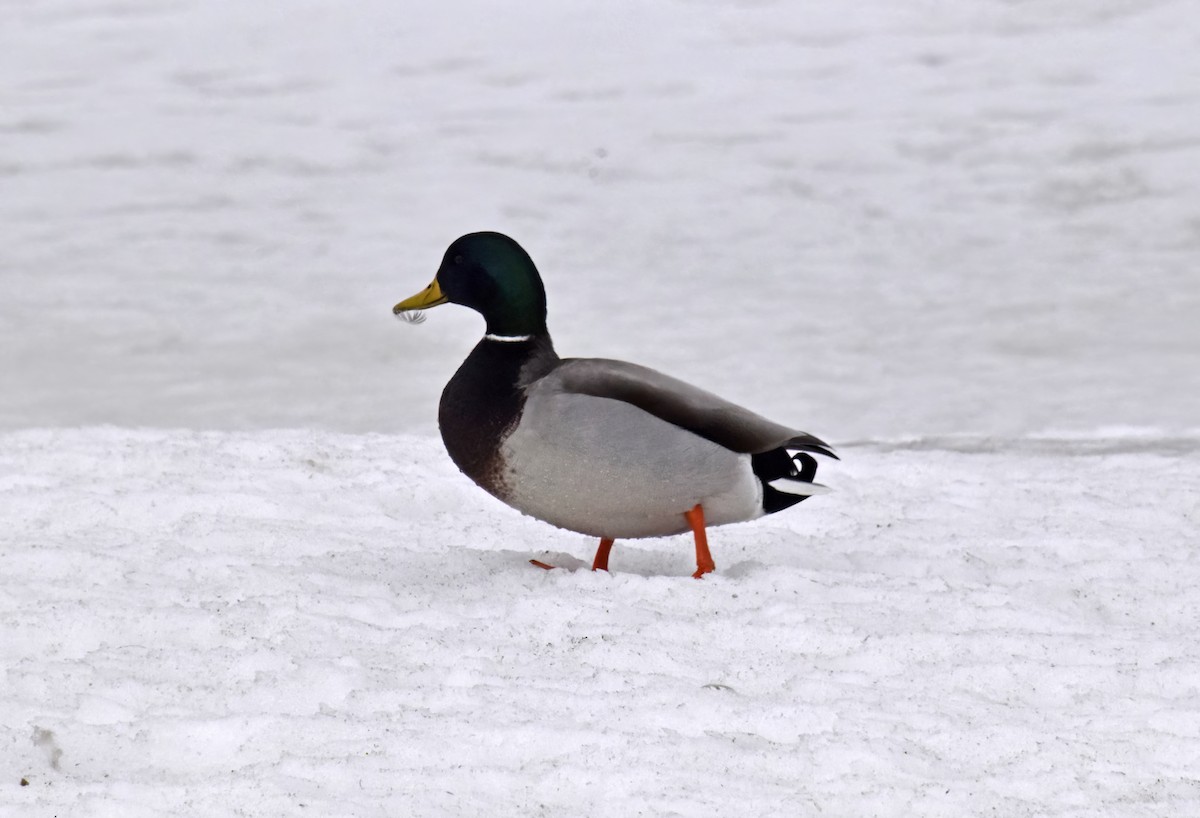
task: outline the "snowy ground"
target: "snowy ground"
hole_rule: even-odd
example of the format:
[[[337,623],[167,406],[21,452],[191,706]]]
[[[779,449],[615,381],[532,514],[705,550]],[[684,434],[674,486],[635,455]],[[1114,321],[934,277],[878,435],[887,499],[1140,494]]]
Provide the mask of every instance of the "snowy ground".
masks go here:
[[[1183,816],[1200,814],[1200,185],[1200,25],[1188,0],[757,2],[549,3],[170,0],[0,0],[0,816],[919,815]],[[832,441],[845,458],[821,471],[835,492],[769,519],[712,532],[718,574],[693,582],[687,538],[617,545],[612,575],[531,569],[529,556],[580,567],[595,544],[515,515],[468,484],[450,465],[433,431],[437,393],[481,331],[477,316],[446,306],[419,327],[396,326],[389,307],[429,282],[447,242],[476,228],[509,231],[531,250],[548,280],[551,326],[562,354],[621,357],[660,368]]]
[[[718,575],[693,582],[688,538],[617,544],[612,574],[537,570],[525,562],[532,553],[571,566],[589,558],[593,543],[546,527],[481,497],[426,437],[287,433],[136,432],[104,430],[15,432],[1,439],[4,519],[0,661],[5,701],[0,798],[12,815],[1006,815],[1193,815],[1200,812],[1200,675],[1197,541],[1200,440],[1040,441],[1027,445],[919,442],[849,449],[837,476],[839,492],[764,521],[712,532]]]
[[[428,283],[449,241],[474,229],[501,229],[526,244],[548,279],[552,328],[564,353],[636,359],[839,441],[917,434],[1018,434],[1127,425],[1186,431],[1200,418],[1200,283],[1200,184],[1200,29],[1191,0],[1086,0],[832,3],[610,2],[435,3],[201,0],[0,0],[0,372],[0,428],[96,424],[433,432],[430,402],[480,330],[475,316],[440,312],[419,332],[396,333],[389,307]]]

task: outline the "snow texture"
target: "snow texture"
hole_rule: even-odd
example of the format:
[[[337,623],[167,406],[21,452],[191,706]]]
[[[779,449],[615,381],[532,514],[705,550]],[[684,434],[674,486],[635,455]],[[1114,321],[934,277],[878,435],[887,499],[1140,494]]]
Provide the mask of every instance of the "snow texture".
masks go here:
[[[195,0],[0,0],[0,263],[4,288],[0,303],[0,427],[100,425],[434,432],[430,403],[482,330],[477,315],[442,308],[422,327],[397,332],[389,307],[429,283],[447,245],[464,232],[491,228],[511,234],[530,251],[547,279],[551,328],[563,354],[618,358],[649,365],[835,441],[946,433],[1012,436],[1123,425],[1187,431],[1200,419],[1200,284],[1200,81],[1200,27],[1190,0],[1005,0],[818,2],[435,3]]]
[[[1200,185],[1200,25],[1188,0],[865,0],[856,4],[720,0],[500,4],[463,1],[0,0],[0,817],[101,816],[1154,816],[1200,816]],[[450,465],[434,429],[438,392],[483,330],[477,315],[443,306],[421,326],[397,326],[389,307],[427,284],[450,240],[478,228],[513,234],[544,271],[558,351],[645,363],[831,441],[843,457],[819,475],[834,491],[781,514],[709,533],[719,572],[695,582],[689,538],[617,543],[609,574],[587,571],[595,543],[518,515],[474,487]]]
[[[1,625],[5,721],[0,743],[8,815],[241,815],[1191,815],[1200,812],[1200,715],[1196,536],[1200,441],[1129,440],[1100,452],[1065,441],[952,449],[921,442],[847,449],[837,492],[771,518],[710,532],[719,573],[695,582],[687,537],[616,544],[611,573],[532,568],[531,554],[574,569],[588,561],[595,543],[521,516],[486,497],[458,474],[429,437],[315,433],[139,432],[95,429],[9,433],[3,440]]]

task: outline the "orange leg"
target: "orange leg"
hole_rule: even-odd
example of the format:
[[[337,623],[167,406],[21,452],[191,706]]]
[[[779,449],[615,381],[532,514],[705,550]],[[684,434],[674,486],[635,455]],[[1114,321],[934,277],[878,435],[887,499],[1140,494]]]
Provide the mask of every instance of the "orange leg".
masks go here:
[[[594,558],[592,569],[593,571],[600,570],[608,571],[608,560],[611,549],[614,543],[614,539],[608,538],[602,538]]]
[[[603,570],[608,571],[608,560],[611,549],[614,543],[614,539],[608,538],[603,538],[601,540],[593,562],[592,570]],[[547,570],[553,570],[554,566],[535,559],[530,559],[529,562],[535,566]]]
[[[693,508],[684,514],[694,535],[696,551],[697,570],[692,577],[699,579],[705,574],[715,570],[715,564],[710,553],[707,542],[703,510],[702,505],[698,504]]]

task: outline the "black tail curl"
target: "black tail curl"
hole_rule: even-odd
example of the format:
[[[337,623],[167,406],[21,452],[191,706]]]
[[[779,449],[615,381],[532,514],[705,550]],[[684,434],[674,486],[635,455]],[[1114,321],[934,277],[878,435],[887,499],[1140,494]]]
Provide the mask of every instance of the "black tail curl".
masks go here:
[[[766,514],[771,514],[792,506],[808,498],[809,495],[799,495],[779,490],[769,484],[778,480],[788,480],[799,483],[811,484],[816,476],[818,465],[816,459],[810,454],[803,451],[791,454],[786,446],[762,453],[751,455],[752,469],[763,485],[763,509]],[[821,443],[821,453],[837,457]]]

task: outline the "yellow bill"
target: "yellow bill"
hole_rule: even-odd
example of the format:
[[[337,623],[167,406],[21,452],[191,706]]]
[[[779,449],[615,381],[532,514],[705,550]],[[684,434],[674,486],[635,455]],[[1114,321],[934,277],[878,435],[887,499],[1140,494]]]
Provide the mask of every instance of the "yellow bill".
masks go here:
[[[443,294],[436,277],[427,288],[395,305],[392,312],[397,315],[408,311],[425,309],[445,303],[450,299]]]

